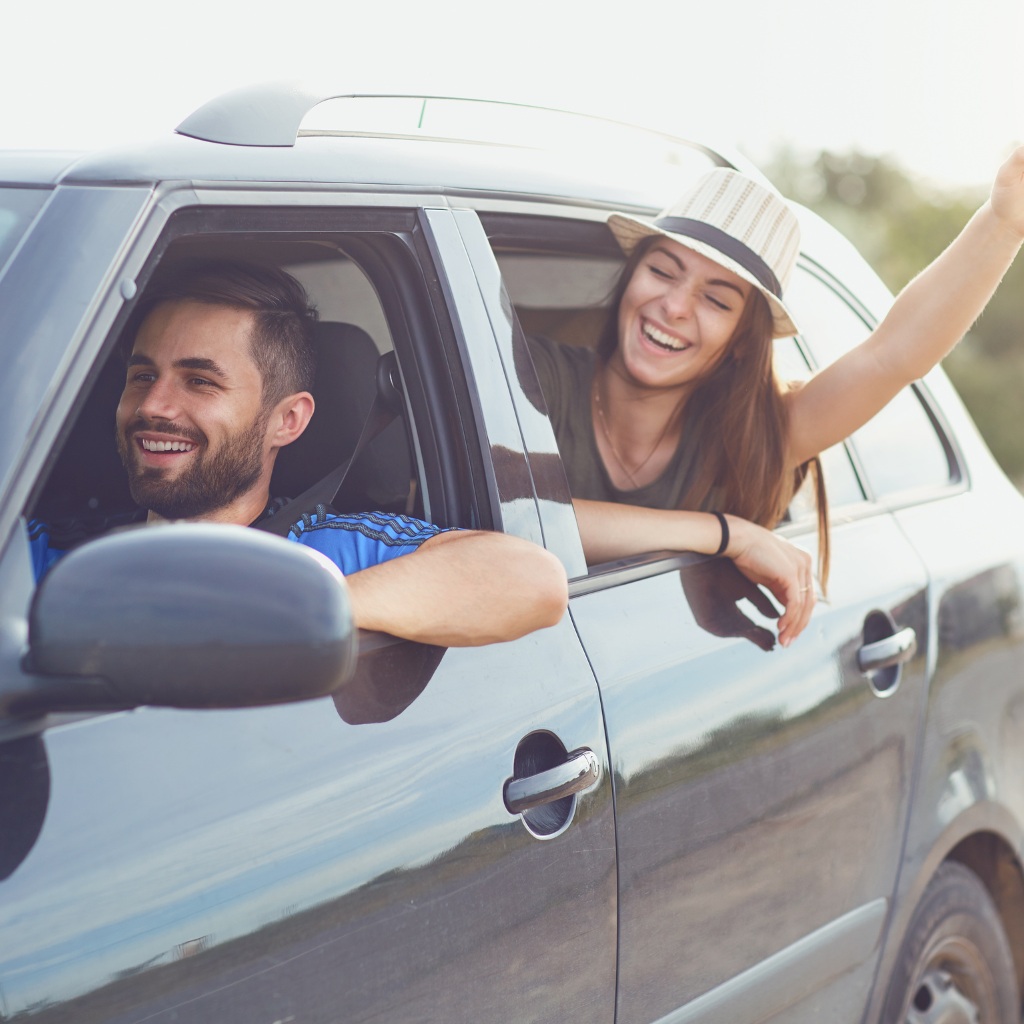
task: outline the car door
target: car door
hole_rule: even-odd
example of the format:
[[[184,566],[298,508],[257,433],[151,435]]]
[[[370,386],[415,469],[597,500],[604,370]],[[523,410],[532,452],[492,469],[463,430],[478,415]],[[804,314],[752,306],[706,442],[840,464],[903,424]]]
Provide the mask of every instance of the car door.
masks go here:
[[[844,448],[826,454],[826,472],[833,499],[833,555],[828,590],[805,633],[787,650],[775,646],[772,626],[729,561],[662,554],[591,567],[571,581],[571,614],[600,684],[613,771],[619,860],[619,977],[617,1021],[623,1024],[657,1021],[859,1021],[871,987],[903,843],[925,674],[925,658],[899,654],[902,664],[876,672],[878,645],[915,636],[923,651],[928,634],[927,579],[921,563],[893,517],[866,498]],[[531,251],[548,261],[560,254],[574,269],[609,252],[589,224],[554,221],[545,238],[539,217],[524,225],[512,213],[492,212],[483,219],[499,255],[523,263]],[[815,554],[814,519],[797,502],[782,534]],[[507,302],[523,314],[571,305],[552,295],[526,310],[526,287]],[[527,359],[512,360],[525,396],[537,391]],[[792,368],[801,355],[791,339],[780,354]]]
[[[11,696],[31,685],[22,656],[34,586],[25,543],[25,519],[45,495],[68,496],[54,476],[102,381],[113,342],[157,262],[181,252],[267,259],[286,266],[304,244],[345,253],[344,270],[357,267],[378,307],[370,319],[390,334],[405,385],[404,414],[414,476],[409,498],[417,511],[447,525],[487,525],[540,536],[531,502],[502,517],[507,474],[494,463],[472,386],[487,387],[491,414],[515,423],[505,378],[489,383],[486,359],[468,366],[463,334],[452,324],[453,304],[480,301],[448,287],[438,229],[452,215],[441,207],[427,217],[409,195],[382,211],[380,198],[248,192],[165,192],[123,223],[123,236],[94,254],[107,260],[62,279],[59,259],[48,274],[48,255],[69,222],[81,247],[105,223],[99,188],[72,190],[26,240],[0,284],[0,308],[20,310],[7,344],[40,384],[27,389],[7,375],[0,384],[0,408],[16,400],[35,429],[21,437],[0,507],[11,509],[0,538],[0,756],[9,785],[0,786],[0,834],[10,837],[0,867],[0,1006],[4,1017],[42,1022],[187,1021],[611,1021],[615,1010],[615,852],[610,779],[598,689],[570,620],[508,644],[450,651],[364,634],[357,675],[330,698],[217,711],[161,708],[25,717],[11,713]],[[566,762],[586,767],[586,784],[553,801],[543,773],[564,771]],[[49,311],[48,366],[38,368],[32,342]],[[521,443],[511,434],[500,439],[502,448],[523,461]]]

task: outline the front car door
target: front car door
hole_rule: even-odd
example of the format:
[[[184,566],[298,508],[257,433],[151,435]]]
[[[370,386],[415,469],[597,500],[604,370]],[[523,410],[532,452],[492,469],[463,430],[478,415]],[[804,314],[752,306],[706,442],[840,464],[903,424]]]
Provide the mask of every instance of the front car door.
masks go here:
[[[1,788],[3,828],[25,847],[4,859],[0,892],[0,1006],[5,1017],[36,1021],[238,1021],[612,1020],[614,1008],[615,856],[610,779],[599,697],[592,673],[568,617],[560,625],[509,644],[449,651],[365,635],[358,676],[331,699],[227,711],[157,709],[26,719],[0,716],[0,752],[9,778],[34,780],[33,785]],[[90,492],[90,474],[67,487],[59,474],[78,459],[64,459],[109,388],[112,344],[158,261],[185,255],[252,258],[282,265],[304,280],[328,317],[354,324],[382,351],[394,347],[404,386],[405,492],[384,499],[447,525],[500,527],[539,537],[538,516],[520,502],[511,518],[496,495],[506,479],[495,465],[473,387],[486,388],[491,415],[514,419],[505,378],[489,379],[488,348],[473,358],[452,322],[453,304],[478,301],[447,284],[443,206],[427,216],[408,195],[399,203],[350,195],[124,190],[91,187],[59,189],[0,283],[0,308],[18,311],[6,342],[33,377],[0,381],[0,406],[33,425],[4,477],[1,590],[0,692],[24,687],[20,660],[33,584],[25,549],[25,518],[80,493],[88,502],[118,501],[116,486]],[[540,809],[509,810],[504,793],[509,779],[529,779],[582,749],[593,754],[597,778],[585,791]],[[511,435],[501,439],[513,460],[522,445]],[[80,255],[94,232],[109,243]],[[61,232],[75,228],[78,249]]]

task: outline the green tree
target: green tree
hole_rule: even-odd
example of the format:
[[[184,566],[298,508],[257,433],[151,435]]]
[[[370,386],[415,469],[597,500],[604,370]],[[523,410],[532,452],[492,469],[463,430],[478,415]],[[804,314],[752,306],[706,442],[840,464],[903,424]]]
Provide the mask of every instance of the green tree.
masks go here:
[[[810,157],[782,148],[768,165],[767,174],[782,192],[819,214],[848,236],[893,291],[898,291],[951,241],[985,197],[984,192],[942,191],[915,178],[890,159],[856,152],[836,153],[825,151]],[[1024,484],[1024,436],[1017,425],[1024,386],[1024,257],[1013,266],[974,329],[944,364],[998,461],[1013,479]]]

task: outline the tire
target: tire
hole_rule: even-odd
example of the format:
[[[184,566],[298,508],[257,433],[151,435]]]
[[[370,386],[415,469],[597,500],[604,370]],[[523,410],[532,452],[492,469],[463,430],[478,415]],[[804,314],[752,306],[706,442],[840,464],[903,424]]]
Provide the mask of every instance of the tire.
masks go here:
[[[958,862],[946,862],[938,869],[914,912],[891,979],[879,1024],[1018,1024],[1021,1020],[1020,998],[1012,954],[995,905],[978,876]]]

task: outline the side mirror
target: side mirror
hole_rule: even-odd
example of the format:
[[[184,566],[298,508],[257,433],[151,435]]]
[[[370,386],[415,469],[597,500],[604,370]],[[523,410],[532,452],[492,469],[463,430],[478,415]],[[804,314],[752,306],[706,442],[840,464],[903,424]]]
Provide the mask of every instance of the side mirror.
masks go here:
[[[204,524],[172,524],[124,531],[81,546],[58,562],[38,587],[29,614],[29,648],[24,667],[33,676],[27,689],[4,700],[10,711],[18,714],[133,707],[143,705],[188,708],[229,708],[298,701],[327,695],[352,675],[357,645],[344,578],[332,563],[315,552],[263,532],[236,526]]]

